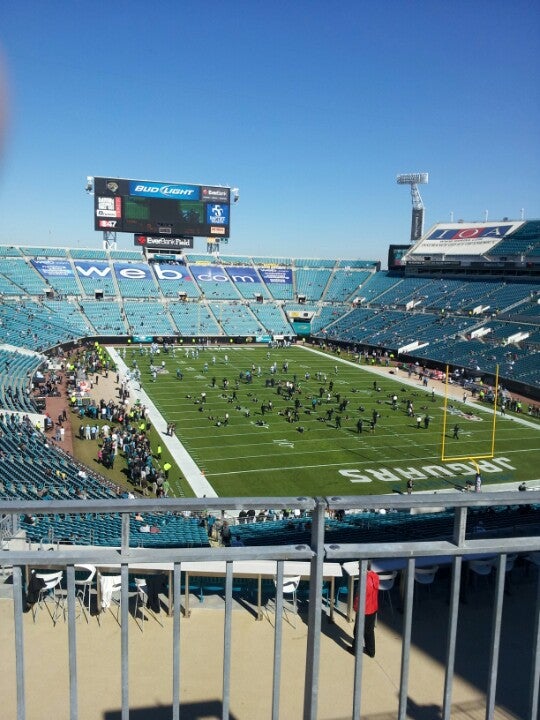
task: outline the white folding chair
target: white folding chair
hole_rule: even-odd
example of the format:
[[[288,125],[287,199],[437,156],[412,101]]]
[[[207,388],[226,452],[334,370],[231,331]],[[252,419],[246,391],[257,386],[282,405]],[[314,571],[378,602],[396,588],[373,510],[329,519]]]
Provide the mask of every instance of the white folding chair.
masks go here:
[[[297,613],[297,591],[300,580],[300,576],[285,576],[283,579],[283,584],[281,590],[285,602],[288,596],[292,602],[295,616]],[[284,617],[287,618],[287,609],[284,601],[283,609]],[[277,579],[274,577],[274,584],[276,588],[276,596],[279,591],[277,585]]]
[[[387,597],[390,607],[392,613],[393,615],[393,608],[391,596],[391,591],[395,583],[395,579],[397,575],[397,571],[392,571],[390,572],[378,573],[379,577],[379,592],[383,593]]]
[[[36,578],[44,582],[44,586],[40,589],[37,603],[34,604],[32,609],[33,621],[35,622],[39,610],[46,608],[55,626],[61,614],[65,615],[65,597],[60,588],[63,577],[63,571],[56,572],[35,573]],[[52,599],[53,607],[51,612],[48,600]]]
[[[431,586],[434,582],[435,576],[438,570],[438,565],[428,567],[420,568],[415,568],[415,580],[418,584],[423,585],[428,587],[428,590],[431,594]]]
[[[476,582],[476,578],[479,576],[484,578],[489,585],[489,578],[492,572],[493,568],[493,563],[492,559],[475,559],[468,561],[468,567],[469,571],[473,573],[475,577],[475,583],[474,587],[477,587]]]
[[[103,613],[113,605],[117,607],[116,620],[120,625],[119,615],[121,602],[121,585],[122,587],[121,575],[110,576],[102,575],[100,578],[100,587],[101,607],[97,609]]]
[[[135,609],[134,615],[137,622],[139,607],[141,610],[141,630],[144,631],[144,626],[145,614],[153,617],[163,628],[163,625],[154,612],[148,607],[148,586],[146,578],[135,578],[135,582],[137,590],[136,594]]]
[[[76,600],[77,598],[83,614],[88,624],[88,618],[91,613],[91,594],[92,586],[96,572],[96,567],[92,565],[79,564],[74,566],[76,575],[75,580]]]

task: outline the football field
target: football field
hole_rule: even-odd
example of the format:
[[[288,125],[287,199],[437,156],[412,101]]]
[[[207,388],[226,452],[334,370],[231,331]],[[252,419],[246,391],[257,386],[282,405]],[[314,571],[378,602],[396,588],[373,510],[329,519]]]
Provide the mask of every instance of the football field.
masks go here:
[[[414,491],[463,487],[475,477],[475,463],[468,459],[491,454],[493,417],[488,406],[462,399],[449,399],[444,454],[465,459],[441,463],[444,398],[444,384],[430,380],[427,388],[404,372],[384,367],[377,375],[352,360],[353,356],[338,357],[295,346],[274,349],[233,345],[223,348],[181,348],[154,356],[153,364],[160,368],[154,380],[150,368],[152,359],[147,350],[128,349],[124,359],[129,368],[138,363],[142,385],[167,422],[176,424],[176,434],[220,496],[281,496],[405,493],[408,479],[414,481]],[[516,416],[497,419],[494,457],[478,461],[483,484],[540,480],[539,424],[521,424]]]

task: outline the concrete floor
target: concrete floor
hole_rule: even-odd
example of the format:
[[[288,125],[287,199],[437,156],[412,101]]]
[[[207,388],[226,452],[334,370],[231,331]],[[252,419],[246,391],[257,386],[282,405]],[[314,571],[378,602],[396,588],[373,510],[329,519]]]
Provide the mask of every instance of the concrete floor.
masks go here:
[[[201,604],[193,597],[191,618],[181,620],[181,718],[185,720],[221,718],[223,639],[223,602],[217,595]],[[512,591],[505,599],[495,720],[513,720],[527,717],[537,572],[518,566],[514,571]],[[439,720],[443,695],[445,644],[448,610],[444,578],[430,595],[423,587],[415,599],[410,665],[408,717],[412,720]],[[274,636],[272,613],[258,623],[247,607],[235,603],[232,624],[232,664],[230,717],[234,720],[270,719]],[[66,622],[54,626],[46,612],[42,612],[34,625],[31,614],[24,615],[25,668],[27,720],[69,719],[69,687]],[[101,627],[93,616],[88,625],[81,616],[76,622],[80,720],[121,720],[120,629],[110,610],[102,618]],[[171,717],[172,679],[172,619],[161,613],[162,628],[153,618],[145,621],[143,633],[133,617],[129,620],[130,678],[129,682],[130,720],[164,720]],[[487,582],[470,591],[466,604],[461,604],[452,713],[454,720],[478,720],[485,718],[485,691],[487,682],[493,588]],[[397,714],[400,677],[402,615],[383,604],[376,629],[377,651],[375,659],[364,658],[361,720],[394,720]],[[318,707],[319,720],[343,720],[352,716],[354,657],[345,649],[351,643],[352,627],[343,617],[344,605],[340,605],[334,625],[323,616]],[[280,717],[288,720],[302,717],[307,628],[305,606],[301,607],[295,626],[284,621]],[[1,653],[0,694],[2,701],[0,717],[4,720],[16,719],[16,697],[12,599],[1,599],[0,604],[0,641]]]

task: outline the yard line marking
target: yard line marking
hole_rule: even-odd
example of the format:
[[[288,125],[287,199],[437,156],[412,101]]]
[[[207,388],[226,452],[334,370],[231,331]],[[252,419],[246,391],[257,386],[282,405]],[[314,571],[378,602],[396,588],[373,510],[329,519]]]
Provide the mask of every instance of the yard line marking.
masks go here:
[[[282,447],[288,447],[292,449],[294,449],[294,443],[286,439],[277,439],[273,440],[273,443],[278,445]]]
[[[213,477],[244,474],[262,472],[274,472],[290,470],[304,470],[316,468],[333,467],[343,467],[353,465],[368,465],[376,463],[376,460],[357,460],[349,462],[330,463],[324,464],[304,465],[265,467],[259,467],[251,469],[222,472],[206,473],[207,477]],[[415,458],[415,462],[435,460],[440,461],[440,455],[435,455],[423,457]],[[513,453],[518,453],[537,450],[535,449],[524,450],[509,450],[506,454]],[[400,461],[396,460],[386,464],[390,467]]]

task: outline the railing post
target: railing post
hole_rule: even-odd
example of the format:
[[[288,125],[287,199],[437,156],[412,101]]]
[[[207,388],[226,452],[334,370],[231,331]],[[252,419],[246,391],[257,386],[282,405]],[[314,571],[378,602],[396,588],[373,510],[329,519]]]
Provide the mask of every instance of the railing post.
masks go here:
[[[496,691],[498,670],[502,616],[506,572],[507,554],[501,554],[498,559],[496,581],[496,588],[494,605],[490,655],[490,667],[488,679],[486,714],[486,720],[489,720],[494,717]]]
[[[540,669],[540,571],[537,574],[537,582],[535,612],[535,625],[533,637],[534,642],[533,647],[531,667],[531,673],[529,701],[530,709],[529,716],[530,720],[536,720],[538,717],[539,703]]]
[[[181,562],[174,562],[173,571],[173,578],[169,581],[173,582],[173,708],[173,720],[180,720],[180,615],[181,593]]]
[[[76,720],[78,717],[78,686],[77,663],[76,638],[76,624],[75,607],[76,603],[75,590],[75,569],[73,565],[68,565],[67,570],[67,594],[68,616],[68,637],[69,659],[70,700],[70,720]]]
[[[406,577],[405,582],[404,615],[402,635],[402,647],[401,666],[398,716],[399,720],[405,720],[407,715],[408,693],[408,688],[410,664],[410,652],[414,595],[415,563],[415,558],[409,558],[407,562]]]
[[[324,527],[326,504],[323,498],[317,498],[315,507],[312,513],[311,550],[315,553],[311,560],[309,598],[307,647],[306,656],[306,667],[304,693],[304,720],[316,720],[319,683],[320,645],[322,602],[323,566],[324,558]]]
[[[17,720],[25,720],[26,716],[25,695],[24,653],[23,619],[22,570],[20,566],[14,566],[13,571],[14,615],[15,637],[16,689],[17,695]]]
[[[461,587],[462,557],[457,555],[453,560],[450,596],[450,613],[449,617],[444,690],[443,707],[443,720],[450,720],[452,699],[458,621],[459,609],[459,599]],[[455,509],[454,528],[454,542],[458,547],[462,546],[466,536],[467,508],[461,507]]]

